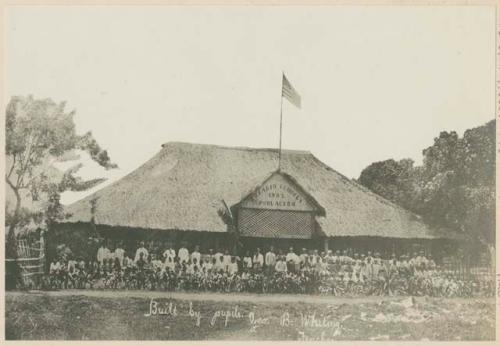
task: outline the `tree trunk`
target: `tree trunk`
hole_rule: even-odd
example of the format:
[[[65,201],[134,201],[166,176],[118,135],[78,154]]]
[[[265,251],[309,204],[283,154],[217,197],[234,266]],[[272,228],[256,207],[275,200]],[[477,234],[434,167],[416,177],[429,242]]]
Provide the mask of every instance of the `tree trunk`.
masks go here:
[[[15,230],[19,221],[20,214],[21,208],[21,196],[18,189],[17,189],[11,184],[8,179],[7,182],[13,191],[15,195],[16,199],[16,203],[13,217],[11,222],[8,226],[9,228],[6,241],[6,258],[17,258],[17,247],[15,235]]]
[[[15,230],[19,221],[20,214],[21,208],[21,197],[19,192],[11,183],[7,178],[7,183],[12,189],[16,197],[16,203],[14,213],[12,220],[9,225],[9,229],[6,238],[6,259],[14,259],[15,261],[6,262],[5,275],[6,289],[15,289],[19,286],[19,287],[23,287],[23,283],[21,275],[21,269],[17,261],[18,256],[17,251],[17,243],[15,235]]]

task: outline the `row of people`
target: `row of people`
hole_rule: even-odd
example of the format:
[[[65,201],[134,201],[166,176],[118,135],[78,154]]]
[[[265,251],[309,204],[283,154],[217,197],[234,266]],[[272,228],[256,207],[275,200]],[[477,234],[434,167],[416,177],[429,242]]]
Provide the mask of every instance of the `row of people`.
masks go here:
[[[291,247],[286,255],[282,255],[279,249],[276,254],[272,245],[264,256],[257,247],[252,257],[248,251],[244,257],[231,256],[227,250],[215,253],[210,249],[208,254],[201,254],[197,245],[191,254],[185,247],[181,247],[176,255],[176,251],[170,247],[165,250],[162,255],[158,256],[154,253],[150,254],[141,241],[139,248],[135,252],[134,259],[130,258],[126,252],[119,246],[112,252],[103,245],[98,251],[96,264],[106,267],[106,265],[122,267],[130,267],[138,264],[142,266],[150,262],[155,268],[167,268],[171,271],[185,264],[188,272],[216,270],[221,270],[232,273],[248,269],[284,272],[293,272],[305,268],[311,268],[320,273],[339,271],[347,273],[353,277],[365,278],[372,278],[377,276],[380,270],[386,268],[392,271],[410,271],[420,268],[433,269],[436,265],[431,256],[425,256],[424,252],[414,253],[413,257],[404,254],[398,258],[393,254],[390,259],[383,260],[378,252],[372,253],[368,250],[367,255],[354,253],[352,257],[348,255],[347,250],[322,252],[315,250],[307,251],[304,247],[298,256]],[[76,261],[70,260],[66,262],[68,272],[74,272]],[[61,268],[62,264],[56,261],[51,264],[50,271],[55,272]],[[80,266],[86,265],[80,261]]]
[[[406,267],[391,265],[381,267],[377,274],[357,271],[356,264],[350,265],[350,269],[341,268],[337,271],[321,270],[314,266],[304,265],[297,271],[291,263],[287,266],[285,256],[278,257],[276,270],[250,268],[239,269],[234,256],[232,260],[233,265],[226,268],[218,266],[199,266],[195,260],[181,263],[176,259],[172,267],[165,265],[165,259],[146,261],[141,254],[139,260],[122,267],[117,259],[113,261],[106,261],[102,266],[99,262],[86,263],[82,261],[73,261],[72,264],[63,260],[53,262],[54,266],[50,273],[50,288],[114,288],[183,290],[234,291],[292,293],[318,293],[340,295],[366,295],[381,294],[452,296],[491,295],[494,290],[494,282],[490,280],[477,281],[471,280],[462,280],[438,268],[416,266],[410,271]]]
[[[154,270],[162,273],[169,272],[192,274],[205,274],[214,272],[234,275],[240,272],[257,272],[264,271],[269,274],[274,272],[285,273],[313,272],[320,276],[328,276],[334,273],[344,281],[348,282],[367,281],[377,279],[381,276],[390,276],[399,275],[407,277],[414,275],[425,275],[435,270],[435,266],[420,266],[412,267],[402,262],[393,261],[387,265],[375,263],[356,262],[346,265],[329,265],[325,262],[317,262],[314,266],[307,259],[297,267],[292,261],[286,262],[285,256],[280,256],[273,267],[246,266],[232,256],[230,263],[225,263],[214,258],[211,263],[207,258],[201,265],[196,259],[181,263],[169,259],[157,260],[154,255],[152,261],[146,261],[141,254],[139,260],[135,262],[130,261],[123,268],[118,259],[105,261],[102,265],[95,261],[87,268],[85,261],[55,261],[51,263],[49,275],[56,276],[63,272],[71,277],[80,270],[95,273],[94,277],[104,276],[108,273],[125,271],[133,269],[139,271]]]
[[[366,255],[355,253],[350,257],[347,250],[342,251],[338,250],[334,251],[330,250],[326,252],[315,250],[308,250],[304,248],[297,254],[291,246],[285,256],[280,250],[275,251],[272,245],[269,249],[265,254],[261,253],[260,248],[256,248],[252,255],[248,250],[243,257],[236,256],[238,261],[241,259],[246,268],[263,267],[275,267],[279,258],[285,258],[285,263],[294,263],[297,267],[307,262],[313,265],[320,263],[333,264],[337,263],[348,264],[362,263],[369,264],[379,264],[386,262],[394,261],[396,256],[392,255],[390,259],[383,260],[378,252],[374,252],[368,251]],[[230,265],[233,257],[228,250],[219,250],[214,253],[213,249],[209,249],[208,253],[202,254],[197,244],[191,254],[185,245],[177,250],[170,246],[160,253],[150,252],[145,246],[145,242],[140,242],[140,246],[136,250],[134,256],[130,256],[119,244],[116,249],[110,250],[103,243],[98,250],[96,259],[98,263],[102,264],[107,261],[117,259],[122,266],[132,261],[137,262],[142,255],[144,260],[150,260],[154,257],[158,260],[163,259],[168,263],[173,263],[177,261],[181,264],[195,261],[199,264],[210,263],[227,266]],[[435,263],[431,255],[425,256],[423,250],[418,253],[414,253],[412,257],[408,254],[401,255],[397,262],[404,266],[435,266]]]
[[[275,255],[271,246],[264,259],[257,248],[253,258],[248,254],[243,258],[229,255],[227,251],[224,255],[220,253],[206,256],[194,256],[196,252],[186,259],[170,256],[164,256],[160,259],[155,254],[149,255],[139,251],[137,261],[126,256],[122,259],[118,257],[99,259],[95,264],[106,267],[105,265],[122,267],[139,266],[143,267],[149,262],[153,267],[172,270],[185,264],[189,272],[200,271],[221,270],[233,273],[247,269],[287,272],[294,272],[306,268],[312,268],[317,272],[325,273],[336,271],[349,272],[354,276],[369,277],[377,276],[379,271],[385,268],[392,271],[411,271],[415,269],[434,269],[436,265],[432,258],[428,258],[421,254],[410,259],[404,254],[398,260],[394,254],[390,260],[382,260],[376,252],[373,257],[369,251],[367,256],[355,254],[352,258],[348,256],[340,256],[340,252],[324,255],[302,253],[299,257],[291,251],[286,255]],[[77,263],[82,267],[86,264],[82,261],[69,260],[64,264],[58,261],[51,262],[50,273],[60,270],[63,265],[67,266],[66,271],[73,272]]]

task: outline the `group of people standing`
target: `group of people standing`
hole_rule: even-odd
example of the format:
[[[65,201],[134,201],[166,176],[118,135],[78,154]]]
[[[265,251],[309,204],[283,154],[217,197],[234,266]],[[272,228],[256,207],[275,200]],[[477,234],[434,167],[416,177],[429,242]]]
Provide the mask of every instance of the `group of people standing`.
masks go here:
[[[423,251],[411,255],[405,254],[398,257],[394,254],[388,258],[383,259],[379,252],[353,253],[349,254],[348,250],[324,251],[303,248],[297,252],[292,246],[285,252],[280,249],[276,250],[272,245],[264,253],[257,247],[252,254],[249,250],[242,256],[231,255],[228,249],[210,249],[205,253],[201,254],[199,245],[195,245],[190,252],[185,242],[176,250],[172,245],[168,245],[163,249],[155,249],[147,248],[144,241],[139,242],[139,246],[133,251],[124,250],[123,243],[119,242],[108,247],[103,240],[97,250],[94,263],[97,267],[117,270],[128,267],[144,268],[149,265],[157,269],[176,271],[196,272],[221,271],[233,274],[244,271],[296,273],[302,270],[308,270],[323,274],[338,272],[348,273],[356,280],[368,280],[378,276],[380,271],[392,268],[397,270],[432,269],[437,267],[431,255],[425,256]],[[67,269],[70,273],[77,266],[85,266],[85,262],[81,260],[69,259],[55,259],[50,268],[51,273],[60,271],[61,267],[67,265]]]
[[[473,287],[481,287],[480,292],[491,292],[492,282],[464,282],[437,266],[431,255],[427,255],[422,251],[409,254],[383,256],[378,252],[357,253],[351,250],[322,251],[302,248],[298,252],[291,246],[285,251],[269,246],[265,252],[256,247],[252,254],[247,250],[243,256],[232,255],[228,249],[210,249],[202,254],[198,245],[194,245],[190,250],[185,242],[178,250],[167,244],[164,248],[147,246],[142,240],[133,251],[124,250],[122,243],[113,244],[109,247],[102,241],[95,255],[95,260],[85,261],[80,258],[68,258],[64,256],[54,259],[50,266],[49,276],[52,288],[83,288],[87,287],[149,289],[162,288],[168,290],[206,290],[224,292],[243,292],[318,293],[330,292],[341,295],[348,294],[389,294],[396,291],[400,294],[464,295],[473,291]]]

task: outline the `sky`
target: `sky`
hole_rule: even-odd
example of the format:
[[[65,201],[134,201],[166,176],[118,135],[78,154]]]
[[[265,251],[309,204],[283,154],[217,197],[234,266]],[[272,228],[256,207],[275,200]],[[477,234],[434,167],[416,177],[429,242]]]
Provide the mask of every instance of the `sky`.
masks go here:
[[[348,178],[357,178],[364,167],[376,160],[411,158],[421,164],[423,149],[431,145],[439,132],[454,130],[461,134],[467,129],[481,125],[495,117],[495,36],[494,7],[426,6],[410,7],[361,6],[265,7],[236,6],[216,7],[144,7],[16,6],[6,10],[5,51],[5,76],[6,100],[16,94],[67,102],[67,109],[77,111],[74,118],[79,134],[91,130],[99,143],[119,166],[117,170],[105,171],[83,154],[81,160],[86,164],[81,173],[85,177],[106,176],[109,183],[134,170],[157,153],[164,142],[175,141],[236,146],[278,148],[282,71],[302,97],[301,110],[283,100],[283,148],[306,150]],[[71,203],[96,189],[82,193],[64,193],[62,203]]]

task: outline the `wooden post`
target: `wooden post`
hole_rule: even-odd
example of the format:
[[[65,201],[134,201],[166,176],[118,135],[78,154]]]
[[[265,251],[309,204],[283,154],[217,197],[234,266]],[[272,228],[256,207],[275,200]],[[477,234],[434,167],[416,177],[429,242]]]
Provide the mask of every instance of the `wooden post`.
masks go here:
[[[330,238],[326,237],[324,239],[324,249],[325,253],[327,253],[329,249],[329,239]]]
[[[236,236],[233,235],[232,244],[232,254],[235,254],[236,256],[238,247],[237,244],[237,240]]]
[[[215,253],[219,250],[220,246],[219,239],[218,235],[215,235],[215,246],[214,253]]]

